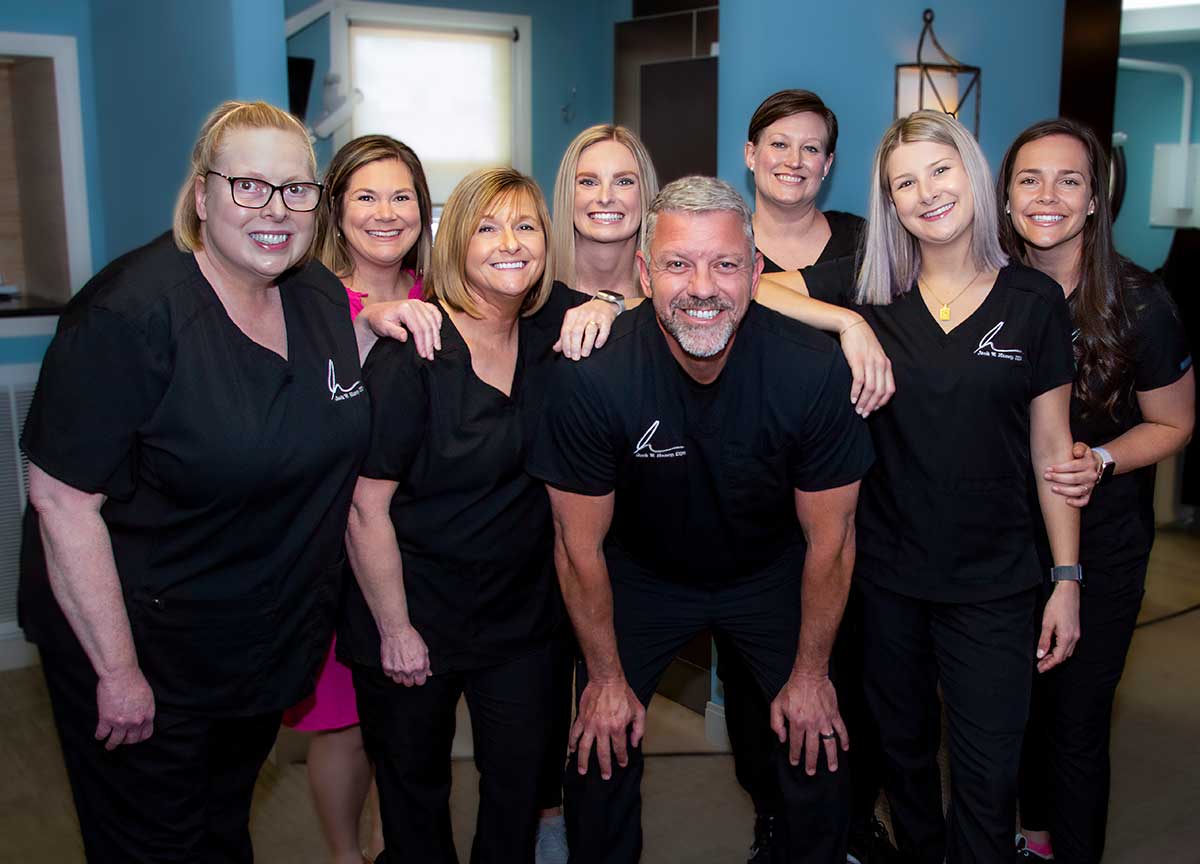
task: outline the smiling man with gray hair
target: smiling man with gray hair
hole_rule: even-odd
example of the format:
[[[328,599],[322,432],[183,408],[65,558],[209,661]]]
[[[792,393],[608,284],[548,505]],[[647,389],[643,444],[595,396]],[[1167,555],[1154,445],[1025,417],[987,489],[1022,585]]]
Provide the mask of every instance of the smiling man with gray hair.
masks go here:
[[[578,714],[570,736],[576,756],[566,771],[566,816],[573,864],[636,862],[641,852],[640,789],[645,708],[670,660],[695,634],[710,629],[729,637],[771,703],[771,725],[780,742],[773,757],[786,811],[772,838],[772,861],[844,863],[849,804],[847,771],[837,771],[839,751],[850,747],[828,672],[829,654],[846,599],[854,557],[854,513],[860,480],[873,459],[867,429],[846,398],[851,375],[839,350],[831,340],[754,303],[763,258],[755,250],[750,210],[732,187],[716,178],[686,177],[665,186],[650,208],[638,258],[642,288],[652,301],[617,319],[607,348],[578,363],[560,361],[528,469],[547,484],[554,512],[558,576],[585,660],[577,669]]]

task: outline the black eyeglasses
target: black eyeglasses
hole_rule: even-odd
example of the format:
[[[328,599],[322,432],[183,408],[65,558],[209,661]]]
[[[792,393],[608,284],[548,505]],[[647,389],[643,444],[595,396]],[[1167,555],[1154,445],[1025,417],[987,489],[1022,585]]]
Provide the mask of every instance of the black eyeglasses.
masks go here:
[[[323,188],[321,184],[313,182],[294,182],[277,186],[258,178],[242,177],[230,177],[214,170],[208,170],[205,175],[214,174],[229,182],[233,201],[239,206],[250,209],[262,209],[268,205],[275,192],[279,191],[282,202],[286,208],[295,212],[309,212],[315,210],[320,202]]]

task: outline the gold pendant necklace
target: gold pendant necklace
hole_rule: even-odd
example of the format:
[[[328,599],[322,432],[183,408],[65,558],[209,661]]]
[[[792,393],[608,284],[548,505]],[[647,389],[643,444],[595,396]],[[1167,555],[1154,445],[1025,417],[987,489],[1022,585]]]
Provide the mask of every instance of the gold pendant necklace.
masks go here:
[[[918,279],[918,286],[924,289],[940,303],[940,307],[938,311],[938,317],[940,321],[946,322],[950,321],[952,316],[951,309],[951,304],[959,299],[974,282],[978,277],[981,271],[977,271],[966,285],[952,298],[947,302],[942,301],[934,291],[927,285],[922,284]]]

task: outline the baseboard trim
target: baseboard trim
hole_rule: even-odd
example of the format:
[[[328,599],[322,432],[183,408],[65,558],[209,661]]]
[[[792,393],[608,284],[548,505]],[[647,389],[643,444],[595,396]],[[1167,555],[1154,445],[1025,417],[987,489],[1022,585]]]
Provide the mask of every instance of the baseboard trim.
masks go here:
[[[0,671],[24,668],[40,664],[39,657],[36,646],[26,641],[22,631],[17,630],[13,632],[0,633]]]
[[[705,737],[712,744],[729,750],[730,744],[726,726],[724,705],[708,701],[705,710]]]

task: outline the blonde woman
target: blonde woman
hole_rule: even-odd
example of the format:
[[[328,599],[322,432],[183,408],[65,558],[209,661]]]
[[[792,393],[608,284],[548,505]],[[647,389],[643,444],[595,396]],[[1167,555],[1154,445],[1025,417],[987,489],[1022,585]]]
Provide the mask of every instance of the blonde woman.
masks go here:
[[[896,381],[896,397],[869,421],[878,459],[859,496],[857,577],[864,602],[866,695],[880,729],[891,812],[900,848],[917,862],[1011,862],[1018,764],[1034,666],[1043,671],[1068,660],[1079,636],[1079,511],[1054,492],[1042,471],[1071,458],[1068,404],[1073,375],[1070,320],[1061,288],[1044,274],[1008,260],[999,247],[994,190],[979,145],[953,117],[923,110],[896,121],[886,132],[875,155],[870,192],[869,227],[854,296],[841,299],[867,320],[890,358]],[[940,736],[939,686],[949,716],[951,791],[948,822],[944,821],[937,754]],[[1055,565],[1049,574],[1038,563],[1029,493],[1035,489]],[[1034,617],[1038,588],[1054,580],[1038,632]]]
[[[546,490],[524,472],[526,451],[542,402],[559,323],[568,305],[587,299],[553,283],[546,207],[534,181],[510,169],[489,169],[468,175],[451,194],[442,215],[425,294],[441,307],[441,352],[431,362],[409,344],[379,341],[364,364],[363,379],[372,400],[372,438],[355,492],[347,534],[347,549],[355,574],[339,631],[339,653],[351,660],[364,743],[375,765],[386,847],[378,861],[456,862],[449,812],[450,755],[456,702],[465,693],[475,736],[475,762],[481,773],[479,813],[471,861],[528,862],[534,857],[538,791],[537,772],[550,738],[553,642],[563,621],[553,566],[553,533]]]
[[[322,265],[309,261],[321,191],[308,133],[296,118],[266,103],[225,102],[207,118],[194,147],[176,208],[174,229],[104,268],[67,306],[45,360],[22,442],[30,461],[30,503],[20,589],[23,630],[38,644],[89,861],[253,860],[248,824],[254,781],[274,741],[283,710],[310,690],[330,641],[341,577],[342,537],[356,471],[367,444],[369,410],[360,381],[358,346],[342,286]]]

